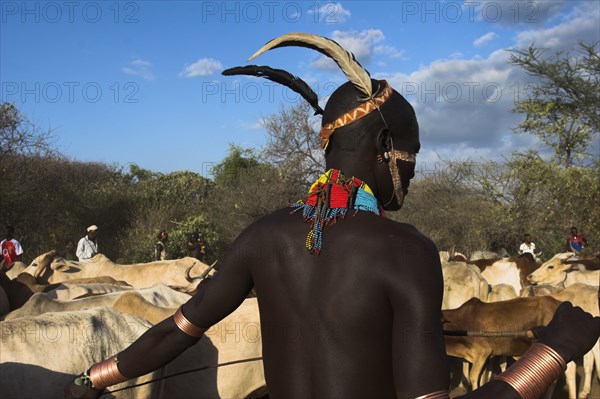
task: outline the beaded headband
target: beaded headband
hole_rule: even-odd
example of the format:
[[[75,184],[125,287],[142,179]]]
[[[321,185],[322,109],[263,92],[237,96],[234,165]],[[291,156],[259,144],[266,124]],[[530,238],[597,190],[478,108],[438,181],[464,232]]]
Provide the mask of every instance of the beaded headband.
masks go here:
[[[378,110],[391,96],[393,90],[386,80],[381,80],[382,88],[378,94],[364,103],[349,111],[339,117],[334,121],[327,124],[322,127],[319,134],[321,138],[321,146],[324,151],[327,147],[331,136],[335,130],[362,118],[375,110]]]

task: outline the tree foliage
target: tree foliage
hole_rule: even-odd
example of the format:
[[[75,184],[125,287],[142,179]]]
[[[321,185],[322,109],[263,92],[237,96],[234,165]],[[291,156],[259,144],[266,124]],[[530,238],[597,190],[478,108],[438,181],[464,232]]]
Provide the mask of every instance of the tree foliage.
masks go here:
[[[527,49],[514,49],[510,57],[510,62],[522,68],[529,74],[539,79],[539,83],[531,85],[531,92],[527,99],[516,101],[513,111],[526,114],[526,118],[514,130],[518,133],[529,133],[534,135],[553,151],[555,160],[565,167],[582,163],[589,155],[589,147],[593,139],[600,131],[600,57],[597,50],[598,43],[592,45],[580,41],[579,48],[572,52],[558,52],[551,56],[546,56],[547,50],[531,46]]]
[[[229,243],[248,225],[259,218],[300,198],[304,191],[304,187],[299,188],[290,182],[277,167],[264,161],[253,151],[235,146],[231,146],[227,157],[213,168],[215,185],[209,197],[210,219],[216,227],[219,234],[224,241],[221,247],[225,247]]]

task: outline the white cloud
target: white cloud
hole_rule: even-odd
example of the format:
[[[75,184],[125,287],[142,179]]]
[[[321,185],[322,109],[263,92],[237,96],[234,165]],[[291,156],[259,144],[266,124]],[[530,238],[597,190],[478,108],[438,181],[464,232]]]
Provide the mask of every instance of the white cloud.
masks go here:
[[[494,32],[489,32],[476,39],[472,44],[476,47],[481,47],[485,45],[497,37],[496,33]]]
[[[463,3],[468,10],[469,15],[473,15],[476,20],[498,25],[519,28],[535,26],[541,26],[546,22],[560,16],[564,9],[576,1],[556,0],[549,1],[545,0],[513,0],[509,1],[487,0],[467,0]]]
[[[223,69],[223,67],[220,61],[209,58],[202,58],[193,64],[186,66],[184,70],[178,74],[179,76],[188,78],[206,76],[210,76]]]
[[[482,158],[497,159],[524,148],[540,148],[530,135],[515,135],[511,129],[523,119],[524,115],[511,113],[515,99],[524,99],[528,92],[525,84],[537,81],[518,67],[508,63],[509,51],[498,49],[485,58],[477,57],[470,59],[455,58],[439,59],[412,72],[402,73],[374,74],[376,78],[388,80],[392,86],[406,97],[413,106],[418,117],[423,147],[423,158],[434,163],[438,154],[446,159],[469,158],[476,160]],[[553,27],[527,30],[516,35],[514,47],[526,47],[535,41],[536,47],[552,48],[550,51],[575,48],[579,39],[594,42],[599,39],[599,20],[597,7],[595,12],[572,13],[572,17]]]
[[[333,3],[329,2],[323,4],[316,9],[309,9],[307,14],[315,16],[315,20],[326,23],[339,23],[344,22],[351,16],[351,12],[343,7],[340,3]]]
[[[598,8],[596,8],[596,12],[588,14],[584,16],[578,16],[571,20],[548,29],[538,30],[528,30],[518,34],[517,39],[516,47],[525,48],[535,43],[535,47],[550,48],[552,52],[556,51],[572,49],[579,39],[583,39],[589,42],[593,43],[600,40],[600,22]]]
[[[373,52],[378,55],[382,55],[388,57],[386,58],[395,59],[402,59],[406,56],[405,55],[403,50],[397,50],[394,46],[388,45],[379,45],[374,47]]]
[[[130,62],[125,66],[121,68],[121,71],[129,75],[136,76],[140,77],[145,80],[152,81],[156,79],[155,75],[153,73],[150,69],[152,65],[151,62],[145,60],[139,59]]]
[[[355,58],[364,66],[370,63],[375,44],[385,39],[382,31],[378,29],[370,29],[358,32],[356,31],[343,31],[337,30],[332,33],[331,39],[337,42],[344,48],[354,54]],[[313,66],[320,69],[337,69],[337,67],[333,61],[326,57],[322,56],[311,64]]]

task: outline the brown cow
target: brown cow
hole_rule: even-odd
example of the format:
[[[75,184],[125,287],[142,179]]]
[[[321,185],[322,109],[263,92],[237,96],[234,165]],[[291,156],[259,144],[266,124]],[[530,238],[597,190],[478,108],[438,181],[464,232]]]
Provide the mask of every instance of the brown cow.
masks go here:
[[[536,326],[547,325],[552,318],[560,302],[550,297],[535,297],[533,298],[516,298],[511,300],[491,303],[485,303],[476,298],[472,298],[457,309],[442,310],[444,327],[444,331],[463,331],[493,333],[525,332]],[[488,358],[492,356],[520,356],[532,345],[532,338],[528,336],[504,337],[485,337],[445,336],[447,355],[463,358],[472,364],[469,379],[473,389],[478,388],[480,374]]]

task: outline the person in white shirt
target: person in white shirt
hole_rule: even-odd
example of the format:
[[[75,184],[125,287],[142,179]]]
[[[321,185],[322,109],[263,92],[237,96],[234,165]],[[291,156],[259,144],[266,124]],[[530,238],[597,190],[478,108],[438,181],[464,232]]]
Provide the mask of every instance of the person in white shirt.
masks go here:
[[[91,258],[95,256],[98,252],[98,248],[97,233],[98,228],[95,224],[87,228],[87,235],[80,239],[77,246],[76,255],[80,262],[89,262]]]
[[[535,251],[536,247],[535,243],[531,242],[531,235],[529,234],[525,234],[524,237],[524,242],[520,245],[519,250],[519,254],[529,253],[535,257]]]

